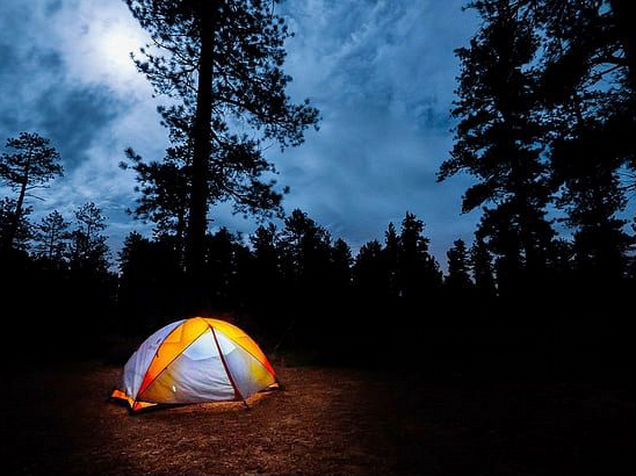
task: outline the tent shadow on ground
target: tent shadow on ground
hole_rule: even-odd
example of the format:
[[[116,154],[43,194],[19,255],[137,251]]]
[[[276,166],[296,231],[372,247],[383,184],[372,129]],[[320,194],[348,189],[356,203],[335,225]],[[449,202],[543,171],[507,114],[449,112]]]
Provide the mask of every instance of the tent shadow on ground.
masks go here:
[[[130,412],[130,406],[124,401],[110,397],[107,398],[107,403],[121,407],[128,414],[141,417],[156,413],[168,412],[173,415],[199,413],[214,414],[220,414],[238,412],[247,412],[260,405],[275,394],[284,391],[282,388],[270,388],[257,393],[251,396],[244,401],[218,402],[213,402],[174,404],[165,404],[153,406],[134,413]]]

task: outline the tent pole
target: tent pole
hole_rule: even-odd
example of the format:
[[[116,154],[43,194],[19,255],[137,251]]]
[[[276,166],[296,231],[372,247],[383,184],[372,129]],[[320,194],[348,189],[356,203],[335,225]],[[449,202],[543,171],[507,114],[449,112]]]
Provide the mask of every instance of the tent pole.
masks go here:
[[[249,410],[250,408],[245,399],[238,388],[231,373],[219,344],[214,327],[211,325],[209,325],[213,335],[220,357],[229,380],[233,388],[235,393],[235,397],[238,397],[244,404]]]

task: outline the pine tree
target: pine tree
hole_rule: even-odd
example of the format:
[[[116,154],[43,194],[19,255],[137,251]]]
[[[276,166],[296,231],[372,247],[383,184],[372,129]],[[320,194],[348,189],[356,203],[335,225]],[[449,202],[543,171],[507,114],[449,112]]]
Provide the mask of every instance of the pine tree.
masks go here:
[[[215,310],[225,312],[232,309],[234,303],[235,291],[238,279],[238,261],[237,250],[240,246],[241,237],[230,232],[226,227],[223,227],[215,233],[207,236],[206,256],[206,272],[209,289],[210,303],[211,307]]]
[[[550,268],[553,274],[552,279],[562,281],[569,280],[574,269],[574,261],[575,253],[573,243],[565,238],[559,238],[553,241],[552,252],[550,259]]]
[[[618,218],[617,214],[625,208],[626,201],[615,166],[611,158],[603,157],[607,152],[603,138],[603,132],[599,132],[595,126],[586,121],[587,125],[570,134],[563,139],[555,141],[553,157],[554,179],[565,186],[557,203],[567,211],[566,224],[575,230],[574,245],[578,270],[589,276],[594,276],[602,281],[608,279],[620,279],[625,271],[626,261],[625,253],[631,241],[629,236],[622,230],[627,221]]]
[[[570,100],[573,91],[590,91],[594,89],[603,95],[608,92],[617,93],[611,86],[616,86],[621,92],[614,110],[626,112],[626,117],[633,130],[635,113],[633,109],[636,89],[636,62],[635,35],[631,23],[629,0],[522,0],[518,6],[524,10],[524,17],[541,35],[545,46],[543,88],[544,99],[553,106]],[[621,135],[624,146],[630,129],[629,124],[623,124]],[[634,149],[632,145],[630,155],[633,160]]]
[[[411,213],[407,212],[402,223],[400,238],[399,259],[399,273],[400,295],[407,303],[412,304],[424,296],[433,292],[441,286],[442,276],[437,263],[434,258],[429,252],[429,246],[430,240],[423,235],[424,223]]]
[[[355,259],[354,269],[354,282],[357,289],[361,296],[361,300],[363,304],[381,302],[388,288],[388,283],[386,269],[384,265],[382,244],[375,239],[363,245]]]
[[[139,266],[138,263],[140,261],[147,265],[146,260],[140,260],[140,256],[144,255],[144,250],[150,246],[150,240],[144,237],[138,231],[132,231],[125,237],[122,248],[118,254],[119,269],[122,276],[129,280],[134,279],[136,274],[143,270],[144,266]]]
[[[253,248],[253,254],[257,271],[262,277],[264,282],[271,282],[280,270],[280,261],[278,241],[278,231],[275,225],[270,223],[267,227],[262,225],[257,228],[252,236],[250,236],[250,241]]]
[[[454,242],[452,247],[447,251],[448,265],[448,274],[445,280],[445,284],[452,295],[460,295],[464,294],[472,287],[472,283],[469,274],[468,252],[465,244],[463,240],[459,239]]]
[[[281,252],[279,240],[279,232],[273,223],[266,226],[260,225],[250,237],[250,242],[252,247],[251,264],[248,279],[249,295],[253,311],[268,319],[267,323],[263,327],[267,328],[269,335],[279,340],[283,335],[285,328],[288,324],[279,304],[285,297]]]
[[[300,210],[296,209],[285,219],[285,226],[281,234],[281,248],[283,256],[283,267],[286,281],[289,285],[291,306],[293,313],[292,317],[297,334],[307,345],[322,346],[325,341],[320,339],[319,330],[324,314],[329,311],[331,300],[330,294],[331,265],[331,238],[328,232],[305,213]],[[304,313],[299,313],[298,309],[305,309]]]
[[[45,259],[49,262],[61,265],[67,253],[69,234],[68,230],[70,225],[58,211],[54,210],[42,219],[41,221],[35,228],[34,240],[36,241],[35,251],[38,256]]]
[[[616,217],[626,206],[626,194],[635,184],[621,179],[636,169],[636,149],[632,132],[636,126],[636,99],[633,80],[633,52],[621,13],[625,3],[621,0],[609,2],[561,0],[535,0],[521,2],[527,5],[527,18],[536,30],[541,31],[545,49],[539,77],[544,108],[541,117],[547,131],[545,142],[549,143],[553,184],[563,190],[556,204],[568,214],[565,222],[575,231],[575,246],[579,270],[603,280],[622,276],[625,265],[625,251],[630,241],[623,229],[626,222]]]
[[[107,238],[103,233],[106,228],[106,218],[102,213],[101,209],[92,202],[88,202],[76,210],[74,214],[75,215],[74,228],[71,232],[71,240],[69,253],[71,269],[80,273],[86,273],[92,275],[103,275],[107,273],[109,262],[108,263],[109,250],[106,242]]]
[[[477,293],[480,297],[485,298],[494,297],[496,293],[495,281],[493,269],[492,258],[487,246],[482,239],[476,238],[470,250],[470,266]]]
[[[349,290],[352,278],[351,273],[351,268],[353,261],[351,249],[344,239],[339,238],[334,243],[331,249],[332,279],[332,283],[331,283],[335,293],[339,296],[341,301],[344,299]]]
[[[5,197],[0,200],[0,237],[1,243],[7,244],[12,241],[12,248],[5,248],[5,246],[0,246],[0,253],[12,251],[11,249],[23,252],[29,249],[29,243],[32,233],[32,225],[29,220],[29,216],[33,210],[31,206],[23,206],[19,218],[15,215],[17,204],[16,200]]]
[[[388,293],[393,298],[397,298],[399,294],[399,264],[400,240],[394,225],[391,221],[389,224],[385,233],[385,242],[384,253],[388,275]]]
[[[538,39],[531,26],[524,22],[516,2],[509,0],[485,0],[471,3],[483,20],[483,25],[471,41],[469,47],[456,50],[461,62],[457,102],[452,116],[460,119],[450,160],[443,163],[438,176],[440,182],[460,172],[468,172],[479,181],[467,190],[463,198],[463,211],[467,212],[479,207],[486,206],[480,228],[480,235],[486,239],[490,249],[500,256],[498,262],[507,282],[516,281],[518,272],[523,269],[533,274],[545,268],[547,254],[554,233],[546,217],[546,205],[552,195],[545,162],[542,158],[541,125],[535,113],[539,110],[536,77],[532,69],[537,53]]]
[[[59,164],[60,156],[56,149],[50,145],[50,141],[35,133],[22,132],[18,137],[8,139],[5,147],[14,151],[9,153],[3,153],[0,157],[0,180],[6,185],[18,193],[15,203],[15,208],[11,215],[11,221],[6,232],[2,246],[7,249],[12,248],[17,234],[25,217],[25,199],[36,189],[46,187],[47,183],[54,178],[63,174],[63,167]],[[5,202],[5,206],[9,203]]]
[[[134,217],[145,222],[149,220],[155,224],[154,234],[161,237],[174,236],[179,255],[183,254],[182,244],[185,237],[188,213],[189,199],[189,184],[187,178],[190,156],[183,147],[172,147],[167,150],[164,161],[147,163],[129,147],[125,152],[128,161],[119,163],[123,170],[132,169],[136,174],[136,179],[139,185],[134,190],[140,193],[135,209],[129,211]]]
[[[179,256],[170,238],[160,237],[151,240],[134,231],[127,235],[122,248],[118,255],[120,275],[117,295],[118,313],[122,319],[122,331],[146,333],[173,321],[175,315],[183,314],[183,274]]]
[[[316,273],[318,268],[324,267],[329,262],[329,252],[330,238],[329,233],[306,214],[299,209],[295,209],[285,220],[285,228],[283,229],[281,237],[283,246],[288,262],[292,263],[295,270],[299,273],[299,278],[304,279]]]
[[[189,177],[190,195],[187,262],[189,271],[198,281],[203,265],[204,243],[210,194],[220,190],[228,199],[242,201],[250,207],[258,208],[262,197],[272,198],[274,183],[261,180],[261,175],[273,170],[273,166],[261,155],[260,146],[263,139],[278,142],[282,147],[301,144],[304,130],[317,122],[317,111],[306,103],[293,105],[285,90],[291,78],[282,72],[285,55],[284,42],[290,34],[282,18],[274,14],[270,2],[253,1],[201,0],[125,0],[133,15],[150,34],[154,44],[142,49],[143,59],[135,60],[139,70],[146,75],[158,93],[175,97],[179,101],[177,105],[162,109],[165,122],[182,121],[181,130],[192,150],[192,163]],[[233,132],[231,124],[238,120],[250,129],[250,134],[240,135]],[[230,176],[243,178],[237,191],[224,181]]]

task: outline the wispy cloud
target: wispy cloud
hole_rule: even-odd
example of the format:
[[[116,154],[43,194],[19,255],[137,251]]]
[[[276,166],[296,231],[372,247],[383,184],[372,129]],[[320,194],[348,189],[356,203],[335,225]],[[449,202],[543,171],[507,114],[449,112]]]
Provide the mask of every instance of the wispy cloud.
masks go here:
[[[294,78],[289,93],[299,101],[309,96],[322,112],[321,131],[309,133],[305,145],[279,155],[274,148],[268,151],[280,171],[279,182],[292,186],[285,208],[299,207],[357,247],[367,240],[380,236],[389,221],[399,222],[407,209],[415,212],[427,223],[435,254],[443,261],[444,251],[457,236],[469,239],[478,216],[459,216],[460,198],[468,179],[460,177],[442,185],[435,183],[435,171],[447,155],[452,140],[448,113],[453,96],[458,65],[452,50],[465,44],[477,25],[471,13],[461,11],[462,1],[404,1],[311,0],[284,3],[278,7],[297,35],[288,42],[287,70]],[[67,174],[45,193],[46,202],[37,204],[40,214],[54,208],[66,211],[89,199],[101,205],[111,220],[111,245],[117,247],[128,230],[141,227],[123,212],[134,200],[132,175],[116,168],[125,147],[131,145],[148,158],[161,158],[167,137],[160,125],[150,87],[128,59],[128,52],[144,42],[146,37],[120,0],[64,0],[28,2],[4,0],[0,6],[0,141],[23,130],[36,130],[50,137],[63,154]],[[231,214],[228,207],[221,206],[211,212],[215,225],[251,233],[255,223]]]
[[[55,181],[50,188],[37,194],[46,200],[36,203],[35,219],[55,208],[70,216],[73,208],[88,200],[96,202],[111,219],[111,245],[118,248],[123,235],[135,225],[124,212],[133,199],[133,177],[117,168],[125,147],[132,144],[150,157],[160,157],[166,144],[165,133],[158,124],[151,88],[136,71],[128,56],[128,52],[143,43],[145,36],[130,17],[124,2],[87,0],[75,1],[24,2],[9,0],[2,3],[0,38],[0,83],[3,93],[0,99],[0,139],[4,140],[24,130],[37,131],[50,138],[62,155],[66,172],[64,177]]]
[[[467,42],[477,23],[470,13],[462,12],[462,2],[410,2],[406,1],[374,2],[312,0],[301,4],[286,3],[283,11],[297,35],[290,43],[288,66],[294,80],[292,92],[297,98],[309,95],[322,111],[323,121],[320,133],[311,135],[303,147],[280,158],[281,177],[293,186],[286,204],[308,209],[322,222],[357,246],[381,234],[389,221],[399,222],[407,209],[416,213],[427,223],[435,254],[442,259],[450,242],[458,237],[469,239],[478,216],[459,216],[461,191],[465,188],[467,180],[460,178],[444,184],[435,183],[435,174],[439,165],[447,156],[452,140],[449,114],[458,66],[453,50]]]

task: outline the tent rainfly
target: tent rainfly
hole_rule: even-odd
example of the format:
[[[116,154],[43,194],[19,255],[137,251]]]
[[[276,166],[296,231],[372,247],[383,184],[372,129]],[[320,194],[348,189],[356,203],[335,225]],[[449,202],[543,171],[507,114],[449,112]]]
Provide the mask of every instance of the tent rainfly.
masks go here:
[[[130,358],[124,367],[122,387],[113,391],[112,398],[127,402],[132,413],[162,404],[180,404],[228,401],[243,401],[258,392],[278,385],[276,373],[261,349],[245,332],[233,325],[218,319],[197,317],[174,322],[162,328],[147,338]]]

